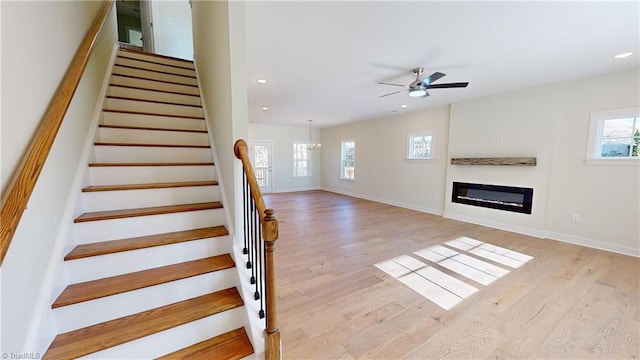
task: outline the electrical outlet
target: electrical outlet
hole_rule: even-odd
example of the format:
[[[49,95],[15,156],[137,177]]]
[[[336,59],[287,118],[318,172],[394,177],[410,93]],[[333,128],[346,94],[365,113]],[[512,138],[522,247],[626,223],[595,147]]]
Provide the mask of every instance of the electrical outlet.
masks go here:
[[[575,223],[579,223],[580,221],[580,216],[577,214],[573,214],[571,218],[571,221]]]

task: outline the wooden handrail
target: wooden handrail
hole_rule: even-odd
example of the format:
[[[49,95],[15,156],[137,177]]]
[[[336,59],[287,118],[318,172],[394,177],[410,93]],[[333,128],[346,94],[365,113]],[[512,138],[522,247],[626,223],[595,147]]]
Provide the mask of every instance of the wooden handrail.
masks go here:
[[[276,283],[274,267],[274,258],[275,242],[278,238],[278,223],[274,215],[274,210],[266,208],[254,171],[249,158],[248,147],[245,141],[241,139],[236,141],[234,148],[234,152],[237,158],[241,160],[250,190],[251,195],[254,200],[259,216],[265,248],[266,271],[265,288],[266,327],[265,330],[265,360],[279,360],[281,357],[280,333],[277,327],[276,314]]]
[[[0,266],[1,266],[19,223],[57,134],[78,85],[89,60],[90,55],[101,32],[108,14],[113,7],[114,0],[106,0],[101,8],[94,22],[82,41],[64,75],[47,109],[18,166],[12,176],[0,199],[1,208],[0,213]]]

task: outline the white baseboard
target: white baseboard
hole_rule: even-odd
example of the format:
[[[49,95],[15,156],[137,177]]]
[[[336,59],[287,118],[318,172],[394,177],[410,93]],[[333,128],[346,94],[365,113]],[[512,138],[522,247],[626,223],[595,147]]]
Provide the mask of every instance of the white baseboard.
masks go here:
[[[535,237],[540,238],[545,238],[546,232],[541,230],[534,229],[526,227],[512,225],[499,222],[492,221],[484,219],[476,218],[445,211],[443,215],[444,218],[452,219],[474,224],[493,228],[512,232],[516,233]]]
[[[443,210],[411,204],[398,202],[391,200],[350,192],[332,188],[322,187],[322,190],[362,199],[368,200],[408,209],[431,214],[436,215],[443,216]]]
[[[64,250],[68,240],[75,210],[91,150],[94,142],[95,133],[105,99],[111,73],[119,45],[115,43],[111,53],[111,57],[106,67],[106,72],[102,83],[102,87],[98,95],[95,107],[76,170],[70,194],[67,200],[61,223],[50,258],[44,281],[31,319],[24,346],[24,352],[32,352],[36,351],[43,354],[55,337],[56,333],[42,333],[49,329],[55,329],[55,325],[46,323],[55,320],[51,311],[52,298],[55,296],[56,278],[59,274]]]
[[[274,193],[280,193],[297,192],[306,191],[319,190],[323,189],[319,186],[309,186],[307,187],[301,187],[283,188],[275,189],[271,192]]]
[[[567,234],[557,233],[549,231],[535,229],[482,219],[476,218],[436,209],[421,207],[369,196],[336,189],[323,187],[322,190],[362,199],[373,201],[436,215],[440,215],[446,218],[489,227],[544,239],[549,239],[582,246],[640,258],[640,248],[636,248],[615,244],[603,242],[598,240],[585,238]]]
[[[449,212],[445,212],[443,216],[447,218],[475,224],[512,232],[540,238],[553,240],[582,246],[606,251],[636,257],[640,257],[640,249],[616,244],[608,243],[602,241],[566,234],[515,226],[508,224],[470,217]]]
[[[608,243],[597,240],[585,238],[573,235],[551,232],[546,232],[546,238],[563,242],[611,252],[626,255],[637,257],[640,257],[640,248],[634,248],[622,245]]]

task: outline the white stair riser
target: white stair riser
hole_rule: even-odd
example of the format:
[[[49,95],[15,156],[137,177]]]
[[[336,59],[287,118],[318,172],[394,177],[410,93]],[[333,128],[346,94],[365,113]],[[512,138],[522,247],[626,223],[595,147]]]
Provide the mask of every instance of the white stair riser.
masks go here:
[[[201,107],[188,106],[168,104],[134,100],[107,98],[105,105],[105,109],[127,111],[140,112],[164,115],[172,115],[196,117],[203,117],[203,112]]]
[[[107,91],[107,96],[113,96],[122,97],[145,100],[150,100],[168,102],[179,103],[189,105],[201,105],[200,97],[198,96],[185,95],[152,90],[147,90],[117,86],[110,86]]]
[[[140,87],[142,88],[183,93],[195,95],[199,95],[199,91],[198,87],[163,82],[136,78],[124,76],[114,76],[112,75],[110,79],[110,84],[111,84]]]
[[[188,76],[195,77],[195,70],[191,69],[186,69],[181,67],[159,64],[155,62],[150,62],[146,60],[134,60],[129,58],[121,57],[117,57],[115,61],[116,64],[136,67],[146,69],[162,72],[180,75],[184,75]]]
[[[218,201],[219,199],[217,186],[195,186],[191,187],[164,188],[150,189],[123,190],[115,191],[85,192],[82,195],[84,203],[84,212],[90,212],[147,207],[175,205],[204,202]]]
[[[138,166],[116,167],[89,167],[89,173],[90,183],[93,185],[113,185],[136,184],[163,182],[198,181],[216,180],[215,168],[212,164],[211,166]]]
[[[187,68],[194,69],[194,64],[190,61],[181,61],[168,58],[160,57],[156,56],[152,56],[144,54],[130,52],[119,50],[118,52],[118,56],[143,60],[170,65]]]
[[[193,78],[156,72],[147,70],[136,69],[115,65],[113,69],[113,74],[134,76],[147,79],[157,80],[180,84],[197,86],[197,80]]]
[[[157,115],[130,114],[126,113],[110,112],[103,112],[101,124],[110,125],[132,126],[149,127],[176,129],[199,130],[206,130],[205,121],[201,119],[183,118],[170,117]]]
[[[228,253],[231,249],[230,240],[228,236],[189,241],[167,245],[147,248],[79,259],[66,261],[65,265],[67,269],[68,278],[70,283],[77,283],[130,273],[179,263]]]
[[[211,209],[209,210],[193,211],[177,213],[134,217],[118,219],[74,223],[71,230],[72,236],[75,244],[83,244],[157,234],[215,226],[224,225],[224,209]]]
[[[106,321],[148,310],[224,289],[234,286],[235,279],[231,268],[149,287],[110,296],[66,306],[54,309],[59,333],[97,324]]]
[[[86,356],[78,359],[146,359],[159,357],[238,328],[243,327],[244,323],[244,308],[240,307],[198,320],[176,327],[127,343]]]
[[[132,129],[108,128],[101,127],[98,131],[96,141],[103,142],[118,142],[135,143],[158,144],[198,145],[209,145],[209,140],[207,133],[201,133],[177,131],[144,130]]]
[[[161,147],[114,146],[102,145],[98,145],[94,147],[95,155],[95,161],[101,163],[149,162],[212,162],[211,148],[183,148]]]

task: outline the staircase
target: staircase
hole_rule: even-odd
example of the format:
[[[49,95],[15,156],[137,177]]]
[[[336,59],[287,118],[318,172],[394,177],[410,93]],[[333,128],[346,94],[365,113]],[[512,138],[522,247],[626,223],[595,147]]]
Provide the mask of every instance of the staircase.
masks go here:
[[[238,277],[232,255],[232,240],[227,232],[209,140],[205,125],[193,63],[183,60],[120,49],[114,66],[102,116],[85,177],[85,184],[71,233],[70,250],[63,260],[67,286],[52,303],[58,334],[44,355],[45,359],[105,358],[220,359],[240,359],[252,354],[254,350],[245,330],[246,314],[243,301],[237,289]]]

